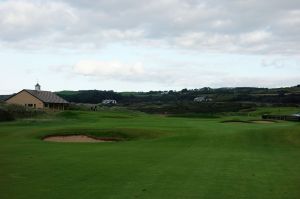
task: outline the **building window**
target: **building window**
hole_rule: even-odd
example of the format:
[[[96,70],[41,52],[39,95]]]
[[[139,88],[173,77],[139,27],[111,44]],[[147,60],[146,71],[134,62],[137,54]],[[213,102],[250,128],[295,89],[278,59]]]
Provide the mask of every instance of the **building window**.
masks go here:
[[[28,107],[33,107],[33,104],[28,104]]]

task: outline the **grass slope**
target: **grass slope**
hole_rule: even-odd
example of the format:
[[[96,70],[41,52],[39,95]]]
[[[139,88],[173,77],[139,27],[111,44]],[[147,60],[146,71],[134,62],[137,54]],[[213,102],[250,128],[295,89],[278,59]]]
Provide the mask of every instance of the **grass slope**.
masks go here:
[[[23,120],[14,122],[0,123],[0,199],[48,199],[71,198],[75,199],[92,198],[119,199],[130,198],[165,198],[180,199],[185,198],[220,199],[244,198],[273,199],[300,199],[300,123],[282,122],[272,124],[222,123],[226,118],[175,118],[116,111],[99,113],[85,112],[65,112],[48,119]],[[129,141],[113,143],[50,143],[41,141],[40,138],[48,134],[59,133],[71,133],[73,132],[100,135],[114,132],[133,139]],[[255,118],[241,117],[242,121]]]

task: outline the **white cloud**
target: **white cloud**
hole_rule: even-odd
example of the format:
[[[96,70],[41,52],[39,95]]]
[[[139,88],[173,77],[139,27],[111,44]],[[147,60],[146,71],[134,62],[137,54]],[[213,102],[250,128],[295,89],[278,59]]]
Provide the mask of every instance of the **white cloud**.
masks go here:
[[[280,21],[281,24],[282,22],[282,25],[293,26],[300,26],[300,9],[296,9],[298,10],[291,10],[286,13]]]
[[[103,80],[107,80],[126,81],[143,83],[147,82],[151,82],[159,84],[176,86],[185,85],[193,85],[201,79],[201,83],[203,81],[208,82],[212,82],[215,74],[220,74],[219,72],[203,71],[200,79],[198,74],[192,69],[188,72],[185,67],[176,67],[166,66],[158,68],[145,67],[143,63],[139,62],[131,63],[126,63],[119,61],[115,60],[111,61],[104,61],[84,60],[79,62],[73,66],[72,70],[75,74],[85,76],[92,78]]]
[[[191,48],[219,52],[220,49],[226,49],[226,52],[244,52],[253,53],[264,52],[267,47],[268,49],[268,42],[272,39],[272,34],[266,31],[257,30],[252,32],[239,34],[235,35],[223,34],[210,34],[203,32],[194,32],[185,34],[180,36],[175,39],[174,43],[185,48]]]
[[[276,69],[280,68],[284,68],[286,66],[290,64],[286,63],[285,64],[286,60],[282,59],[275,59],[271,60],[263,59],[262,62],[262,66],[265,67],[270,67]]]
[[[167,87],[170,88],[198,88],[206,86],[215,87],[253,86],[266,87],[277,87],[295,85],[299,83],[300,76],[296,74],[287,76],[281,75],[269,75],[268,73],[257,75],[259,74],[251,75],[234,75],[229,71],[224,70],[220,71],[214,70],[213,68],[201,67],[170,66],[166,66],[158,68],[145,67],[144,64],[140,62],[132,63],[124,63],[120,61],[96,61],[90,60],[88,61],[81,61],[73,67],[73,71],[78,75],[89,77],[97,81],[107,80],[108,81],[112,80],[122,82],[133,82],[141,85],[148,83],[153,83],[161,86],[161,88]],[[282,60],[276,60],[269,62],[263,59],[262,63],[264,67],[271,67],[282,68],[284,64]]]
[[[264,43],[268,41],[270,39],[272,35],[271,33],[266,31],[261,31],[261,30],[259,31],[255,31],[243,34],[240,35],[240,39],[241,43],[246,44],[251,44]]]
[[[213,84],[213,87],[225,87],[223,86],[232,87],[262,87],[266,88],[267,87],[272,88],[276,88],[289,86],[293,86],[299,84],[300,75],[295,74],[297,75],[289,76],[290,77],[284,76],[268,76],[270,75],[262,76],[258,76],[254,77],[248,76],[235,76],[227,75],[223,77],[221,77],[220,81],[215,84]]]
[[[214,21],[212,21],[211,25],[212,23],[212,27],[217,28],[222,28],[227,27],[233,25],[233,22],[232,21],[227,19],[228,20],[218,19]]]
[[[203,32],[193,32],[191,33],[187,33],[175,38],[175,44],[178,45],[189,48],[207,48],[209,49],[214,48],[218,48],[219,44],[222,43],[222,45],[226,45],[226,46],[230,45],[234,42],[234,38],[232,36],[228,35],[214,34],[210,34]]]
[[[81,61],[73,67],[75,73],[88,76],[97,76],[101,78],[130,78],[135,76],[144,75],[144,67],[141,63],[125,64],[118,61],[99,61],[83,60],[85,61]]]

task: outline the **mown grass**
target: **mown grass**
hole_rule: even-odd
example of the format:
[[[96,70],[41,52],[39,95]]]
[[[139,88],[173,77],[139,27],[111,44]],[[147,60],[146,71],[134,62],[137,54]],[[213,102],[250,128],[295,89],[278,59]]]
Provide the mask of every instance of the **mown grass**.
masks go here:
[[[231,119],[249,120],[259,118],[258,116],[207,118],[190,118],[168,117],[124,111],[90,112],[79,112],[68,111],[54,115],[47,119],[20,120],[13,122],[0,123],[0,199],[35,199],[71,198],[75,199],[92,198],[119,199],[130,198],[179,198],[227,199],[238,198],[251,199],[255,198],[264,199],[300,199],[300,124],[291,122],[280,122],[271,124],[237,123],[221,123]],[[56,143],[44,142],[39,138],[52,134],[68,134],[75,133],[102,136],[122,136],[129,141],[108,143]]]

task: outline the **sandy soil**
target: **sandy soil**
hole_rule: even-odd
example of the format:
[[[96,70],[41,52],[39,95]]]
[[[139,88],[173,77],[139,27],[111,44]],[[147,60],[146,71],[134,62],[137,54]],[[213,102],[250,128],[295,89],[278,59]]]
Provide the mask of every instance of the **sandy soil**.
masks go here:
[[[113,142],[113,140],[102,139],[98,139],[94,138],[84,135],[69,135],[65,136],[50,136],[43,139],[44,141],[55,142],[68,142],[85,143],[104,142]]]

